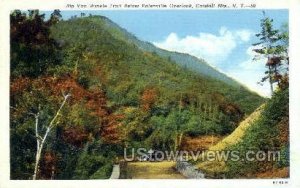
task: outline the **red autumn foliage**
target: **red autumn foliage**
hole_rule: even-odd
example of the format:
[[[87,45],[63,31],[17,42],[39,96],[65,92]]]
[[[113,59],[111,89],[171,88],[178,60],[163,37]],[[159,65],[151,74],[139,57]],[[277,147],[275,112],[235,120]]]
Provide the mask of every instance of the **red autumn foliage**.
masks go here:
[[[121,115],[117,115],[113,114],[107,106],[107,100],[105,94],[101,91],[101,87],[99,90],[88,90],[84,88],[71,76],[67,76],[58,78],[50,77],[43,77],[38,79],[20,78],[14,80],[11,84],[11,97],[13,100],[15,96],[20,95],[24,92],[40,91],[46,94],[52,100],[57,102],[57,104],[60,104],[62,97],[62,93],[66,94],[69,93],[72,95],[68,101],[69,105],[75,104],[81,101],[85,101],[85,107],[91,112],[90,115],[99,118],[101,121],[98,128],[98,133],[92,133],[95,135],[101,135],[103,140],[110,143],[117,143],[119,140],[119,134],[118,130],[120,125]],[[81,147],[84,142],[88,141],[88,137],[89,133],[77,128],[72,127],[72,128],[65,129],[63,135],[65,141],[76,146]],[[25,109],[20,111],[27,110]]]
[[[58,159],[55,153],[50,151],[46,151],[43,157],[43,159],[40,166],[40,172],[39,174],[42,179],[53,179],[55,175],[57,172],[57,170],[56,166],[57,166]]]
[[[215,101],[220,104],[220,110],[224,113],[228,115],[235,115],[235,114],[242,117],[243,113],[237,104],[231,103],[232,102],[227,102],[227,101],[223,95],[219,93],[214,93],[212,96]]]
[[[89,139],[89,133],[82,128],[84,127],[78,126],[70,126],[72,127],[65,128],[63,132],[63,139],[65,142],[77,147],[83,147],[84,143],[86,143]]]

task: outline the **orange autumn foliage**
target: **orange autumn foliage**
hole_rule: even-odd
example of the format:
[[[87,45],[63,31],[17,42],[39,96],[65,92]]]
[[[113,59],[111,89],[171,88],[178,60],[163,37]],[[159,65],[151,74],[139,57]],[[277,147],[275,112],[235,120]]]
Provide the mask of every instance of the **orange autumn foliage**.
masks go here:
[[[108,143],[115,143],[113,144],[120,143],[122,139],[121,135],[120,130],[121,123],[120,122],[124,117],[124,115],[118,114],[111,114],[106,118],[107,122],[103,127],[101,133],[101,135],[104,141]]]
[[[158,91],[154,88],[150,88],[143,91],[145,92],[142,93],[141,100],[141,105],[143,110],[145,111],[149,111],[155,103],[157,99],[158,95]]]

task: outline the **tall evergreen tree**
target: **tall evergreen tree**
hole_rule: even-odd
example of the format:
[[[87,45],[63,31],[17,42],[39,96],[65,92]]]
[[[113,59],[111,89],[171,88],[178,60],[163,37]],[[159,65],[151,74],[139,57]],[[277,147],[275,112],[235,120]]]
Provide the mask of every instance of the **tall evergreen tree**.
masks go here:
[[[258,60],[262,58],[267,58],[266,63],[267,71],[265,72],[266,76],[262,78],[261,82],[269,81],[271,93],[273,93],[274,89],[274,84],[276,84],[280,87],[282,87],[283,78],[286,73],[283,69],[284,64],[288,61],[288,54],[287,56],[288,50],[288,32],[281,32],[277,29],[274,29],[273,24],[273,20],[265,15],[263,11],[264,17],[261,21],[261,32],[255,35],[260,38],[258,43],[253,44],[254,50],[257,54],[254,58],[254,60]]]

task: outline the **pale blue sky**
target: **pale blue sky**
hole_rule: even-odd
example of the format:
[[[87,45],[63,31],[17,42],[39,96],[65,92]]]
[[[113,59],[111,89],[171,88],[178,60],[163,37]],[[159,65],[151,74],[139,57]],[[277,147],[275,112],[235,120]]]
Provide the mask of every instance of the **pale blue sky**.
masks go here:
[[[115,10],[111,11],[84,11],[85,14],[102,15],[107,17],[142,40],[151,42],[158,46],[169,50],[189,53],[198,57],[203,58],[215,67],[233,77],[253,90],[265,96],[269,95],[269,87],[267,83],[263,86],[257,84],[264,72],[264,67],[263,62],[251,62],[251,44],[258,42],[255,36],[260,30],[260,19],[263,17],[262,10]],[[274,28],[280,28],[282,24],[288,22],[288,10],[266,10],[266,15],[274,19]],[[62,11],[63,18],[67,19],[74,15],[80,15],[80,11]]]

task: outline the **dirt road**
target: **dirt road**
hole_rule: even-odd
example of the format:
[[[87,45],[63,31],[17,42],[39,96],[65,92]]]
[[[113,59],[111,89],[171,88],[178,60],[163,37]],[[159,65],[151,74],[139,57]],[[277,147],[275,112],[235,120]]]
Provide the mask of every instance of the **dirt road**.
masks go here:
[[[163,161],[161,162],[132,162],[128,163],[127,169],[128,174],[128,178],[137,179],[184,179],[185,177],[175,170],[175,162]]]

